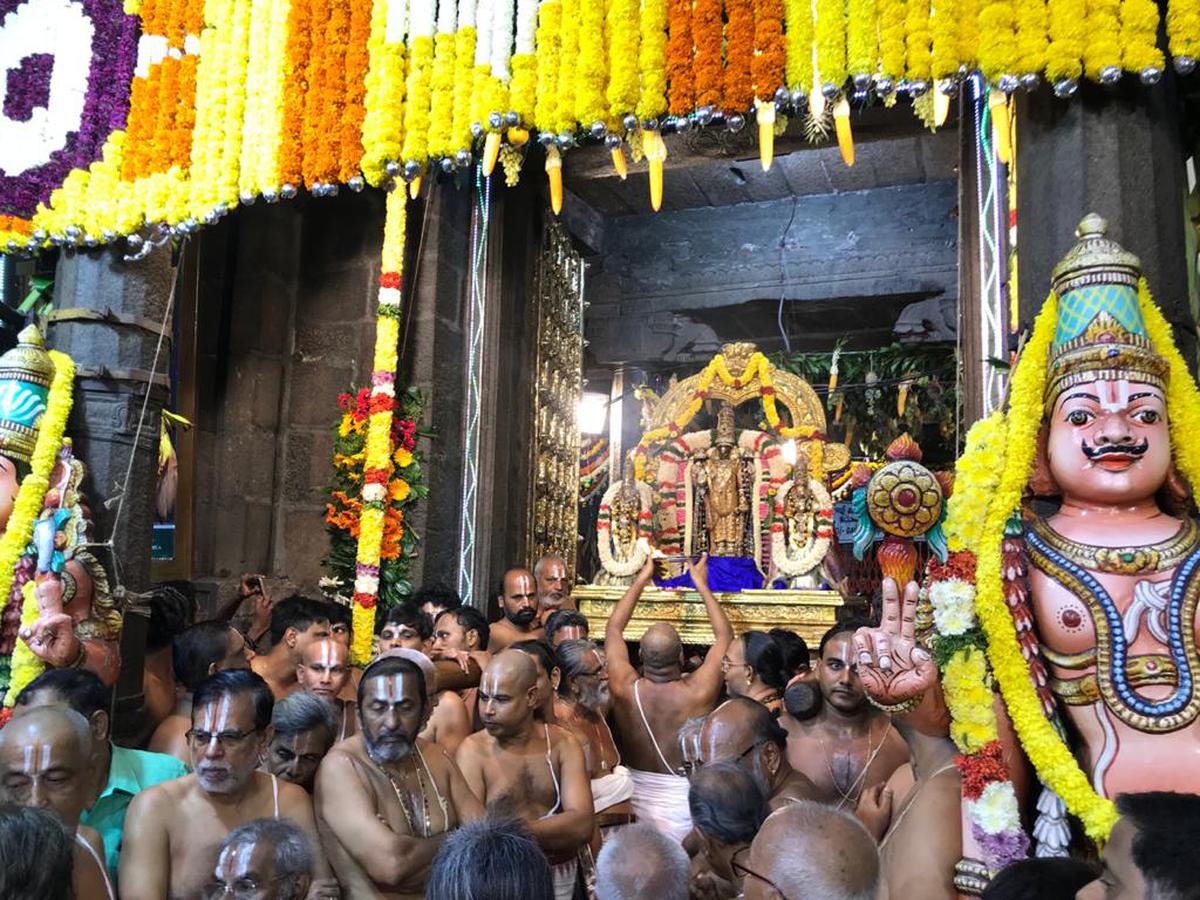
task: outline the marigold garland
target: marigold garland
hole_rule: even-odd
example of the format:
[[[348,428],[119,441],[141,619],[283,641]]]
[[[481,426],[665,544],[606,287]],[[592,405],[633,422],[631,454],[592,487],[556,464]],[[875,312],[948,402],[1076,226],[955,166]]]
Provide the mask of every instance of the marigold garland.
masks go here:
[[[1045,69],[1048,45],[1047,28],[1047,12],[1045,0],[1015,0],[1014,10],[1017,46],[1015,61],[1016,71],[1022,74],[1038,73]]]
[[[695,82],[693,60],[694,49],[692,32],[693,0],[670,0],[668,14],[667,71],[668,97],[668,112],[676,116],[687,115],[696,107]],[[610,8],[610,23],[616,21],[611,11],[618,7],[620,0],[614,0]],[[614,58],[612,64],[614,75],[619,62]],[[610,102],[613,94],[610,87]]]
[[[345,94],[346,64],[349,51],[349,38],[352,0],[330,0],[323,54],[319,70],[310,72],[310,93],[315,95],[315,104],[320,116],[316,120],[311,140],[306,147],[304,172],[306,185],[336,183],[342,149],[342,118],[347,98]]]
[[[476,0],[459,0],[459,22],[455,37],[455,60],[453,110],[451,132],[451,144],[454,151],[465,150],[471,146],[471,96],[477,35],[476,24]]]
[[[636,111],[639,118],[643,120],[652,119],[662,115],[667,109],[666,45],[667,41],[667,0],[645,0],[642,7],[639,49],[640,92]],[[753,52],[752,36],[753,20],[751,12],[750,23],[751,34],[750,54]],[[750,0],[735,0],[740,3],[744,2],[748,10]],[[749,68],[747,59],[746,81],[749,81]],[[595,0],[584,0],[585,5]]]
[[[344,183],[359,175],[362,163],[363,147],[361,135],[365,114],[365,81],[369,63],[368,47],[370,30],[370,9],[362,3],[351,0],[347,55],[344,67],[344,99],[340,127],[340,149],[337,166],[337,180]]]
[[[1015,75],[1018,71],[1018,50],[1014,4],[1005,0],[985,0],[979,14],[979,37],[978,52],[980,69],[984,77],[994,82],[1002,75]]]
[[[495,0],[478,0],[476,8],[476,39],[471,82],[471,105],[470,120],[473,127],[477,125],[483,128],[487,123],[491,76],[491,44],[495,21],[494,10]]]
[[[905,24],[906,28],[906,78],[910,81],[929,82],[932,72],[932,35],[930,31],[930,0],[906,0]]]
[[[931,42],[931,75],[936,81],[954,77],[958,71],[961,45],[960,34],[961,13],[949,0],[933,0],[930,16]]]
[[[1173,57],[1195,59],[1200,56],[1200,5],[1192,2],[1180,2],[1176,1],[1167,4],[1166,25],[1170,51]]]
[[[878,0],[879,22],[880,66],[882,75],[897,82],[904,77],[905,71],[906,44],[905,39],[906,15],[905,0]]]
[[[418,27],[429,20],[418,20],[415,14],[419,6],[428,2],[428,0],[416,0],[413,5],[414,16],[411,26],[413,30],[409,43],[410,61],[406,82],[406,100],[404,110],[404,137],[401,155],[405,162],[414,161],[423,165],[428,158],[428,142],[431,102],[431,87],[434,44],[432,34],[417,31]]]
[[[537,77],[535,47],[538,7],[537,0],[518,0],[514,52],[510,62],[512,73],[510,88],[510,109],[516,113],[522,124],[527,127],[533,124],[536,101]],[[601,79],[606,68],[601,57]]]
[[[556,81],[556,89],[558,96],[558,117],[550,126],[553,131],[561,133],[573,131],[575,126],[575,90],[576,86],[575,73],[579,52],[579,29],[581,14],[580,3],[589,0],[561,0],[560,46],[558,74]]]
[[[457,44],[455,37],[458,10],[456,0],[442,0],[439,4],[437,31],[434,40],[434,54],[431,78],[431,98],[429,144],[429,153],[434,158],[453,155],[454,100]]]
[[[959,22],[959,54],[960,64],[965,66],[968,70],[975,67],[978,56],[979,26],[979,0],[956,0],[955,9]]]
[[[696,98],[697,105],[701,107],[716,108],[720,106],[723,94],[722,71],[723,26],[721,0],[696,0],[693,9],[692,29],[695,42],[694,70]]]
[[[815,0],[815,37],[816,69],[822,85],[832,85],[840,89],[847,78],[847,61],[845,8],[843,0]]]
[[[722,106],[728,112],[745,112],[752,105],[753,95],[751,67],[754,51],[754,19],[753,0],[725,0],[726,26],[725,62]]]
[[[1105,71],[1114,68],[1119,70],[1121,65],[1119,14],[1120,0],[1088,0],[1086,7],[1086,25],[1088,38],[1083,45],[1083,64],[1085,72],[1090,79],[1099,80]]]
[[[30,463],[30,472],[21,482],[7,526],[0,541],[0,596],[7,598],[11,590],[17,563],[32,537],[34,525],[43,508],[45,496],[50,486],[49,480],[62,445],[68,418],[73,402],[74,361],[65,354],[52,350],[48,352],[54,365],[54,373]],[[4,705],[12,706],[18,693],[44,669],[44,664],[23,641],[17,641],[12,654],[10,689]],[[25,589],[21,625],[29,626],[39,618],[34,582],[30,580]]]
[[[1047,13],[1049,44],[1047,50],[1046,76],[1053,84],[1065,79],[1078,79],[1083,71],[1081,60],[1088,32],[1085,0],[1047,0]]]
[[[1120,29],[1119,42],[1122,49],[1122,65],[1126,70],[1137,73],[1153,68],[1161,71],[1165,63],[1164,55],[1157,45],[1157,36],[1159,24],[1159,10],[1154,0],[1120,0]]]
[[[594,122],[603,122],[608,116],[605,75],[604,52],[605,8],[602,2],[583,2],[580,11],[579,46],[579,63],[575,69],[576,80],[575,95],[575,119],[585,128],[590,128]]]
[[[492,114],[504,115],[511,110],[509,91],[511,76],[510,64],[513,51],[515,25],[513,0],[492,0],[493,27],[489,45],[490,61],[490,76],[487,82],[488,95],[485,105],[489,121],[484,123],[488,130],[493,130]]]
[[[752,63],[753,95],[759,101],[773,103],[776,92],[783,84],[786,50],[783,32],[783,0],[758,0],[755,9],[755,53]]]
[[[300,185],[303,179],[304,139],[305,135],[307,82],[310,60],[320,55],[319,47],[314,54],[313,42],[324,32],[312,22],[313,0],[293,0],[288,19],[286,51],[286,74],[283,95],[282,130],[279,154],[279,180],[281,184]]]
[[[537,88],[535,107],[535,121],[546,127],[558,121],[558,103],[557,78],[560,65],[560,48],[562,7],[559,0],[544,0],[539,7],[538,27],[536,36],[537,52],[536,74]],[[615,71],[609,88],[610,96],[616,82]],[[627,0],[617,0],[613,5],[614,10],[618,3]]]
[[[878,50],[879,42],[876,0],[847,0],[846,11],[846,39],[847,67],[850,75],[874,75],[878,68]]]
[[[371,30],[368,42],[368,69],[365,81],[363,130],[362,135],[363,150],[362,169],[368,183],[379,186],[389,177],[385,169],[387,162],[399,162],[401,158],[404,92],[405,88],[405,46],[403,38],[407,22],[407,0],[375,0],[372,9]],[[294,0],[299,4],[305,0]]]

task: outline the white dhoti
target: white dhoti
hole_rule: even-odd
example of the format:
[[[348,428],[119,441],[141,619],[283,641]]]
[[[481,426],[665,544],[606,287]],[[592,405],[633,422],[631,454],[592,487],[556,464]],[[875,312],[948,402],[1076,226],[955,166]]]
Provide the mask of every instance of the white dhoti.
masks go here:
[[[609,774],[591,780],[591,787],[594,803],[594,808],[597,813],[601,813],[608,808],[632,799],[634,791],[634,783],[629,769],[618,764]]]
[[[639,821],[650,825],[681,842],[693,828],[688,802],[689,780],[683,776],[663,774],[630,769],[633,785],[632,803],[635,815]]]
[[[578,873],[578,860],[574,857],[565,862],[551,865],[551,870],[555,900],[573,900]]]

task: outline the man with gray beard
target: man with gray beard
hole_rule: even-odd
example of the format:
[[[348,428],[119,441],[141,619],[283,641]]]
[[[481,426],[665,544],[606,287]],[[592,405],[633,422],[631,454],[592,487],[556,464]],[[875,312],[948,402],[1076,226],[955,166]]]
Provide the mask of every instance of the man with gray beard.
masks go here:
[[[324,759],[316,777],[315,806],[322,840],[346,896],[357,898],[423,898],[430,866],[446,835],[461,824],[481,817],[484,811],[453,761],[438,746],[418,737],[430,716],[437,680],[432,663],[420,652],[395,647],[378,656],[365,670],[358,688],[359,733],[335,746]]]

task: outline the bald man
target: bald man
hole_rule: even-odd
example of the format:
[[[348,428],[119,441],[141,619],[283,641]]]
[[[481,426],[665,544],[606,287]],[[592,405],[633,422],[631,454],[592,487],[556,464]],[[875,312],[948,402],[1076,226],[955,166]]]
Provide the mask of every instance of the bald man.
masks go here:
[[[539,620],[543,623],[557,609],[576,609],[576,604],[571,596],[567,565],[561,556],[551,554],[541,557],[536,563],[533,570],[536,586],[539,609]]]
[[[97,831],[79,824],[80,817],[96,798],[99,789],[91,763],[93,754],[92,733],[88,721],[76,711],[62,707],[40,707],[29,710],[0,730],[0,800],[18,805],[51,810],[75,837],[73,878],[74,896],[79,900],[112,900],[115,896],[105,868],[103,843]]]
[[[490,809],[519,818],[541,847],[553,869],[556,900],[571,900],[576,886],[578,852],[592,838],[594,807],[584,755],[577,740],[564,728],[534,719],[540,700],[536,663],[525,653],[510,649],[494,656],[483,675],[479,690],[479,711],[485,730],[469,736],[460,747],[456,758],[469,787]]]
[[[715,706],[724,684],[721,660],[734,637],[728,618],[708,586],[706,557],[688,567],[697,590],[704,602],[715,639],[699,669],[689,674],[683,674],[683,649],[678,633],[669,625],[657,622],[646,631],[641,640],[642,674],[632,666],[623,634],[641,594],[653,578],[653,560],[649,560],[611,613],[606,628],[605,647],[614,714],[620,735],[622,756],[634,780],[633,805],[638,820],[649,823],[682,842],[691,829],[687,778],[680,774],[684,759],[677,733],[688,719],[709,714]]]
[[[722,761],[735,763],[753,775],[765,790],[772,810],[797,800],[817,799],[815,786],[806,776],[792,768],[787,757],[787,734],[764,705],[745,697],[735,697],[725,702],[707,717],[700,731],[701,759],[704,765]]]
[[[734,869],[741,876],[745,900],[776,900],[780,896],[795,898],[810,896],[831,900],[877,900],[880,883],[879,855],[873,838],[856,818],[831,806],[808,801],[787,804],[769,816],[760,829],[743,864],[734,863]]]
[[[330,637],[312,641],[304,647],[297,670],[297,681],[301,690],[328,701],[334,706],[338,714],[338,726],[335,743],[355,734],[356,708],[355,700],[342,697],[352,678],[348,647],[338,639]]]
[[[484,811],[452,760],[439,747],[418,736],[429,717],[438,680],[428,659],[414,649],[394,648],[378,656],[365,670],[358,688],[360,732],[333,748],[324,759],[316,777],[315,804],[323,841],[347,898],[422,898],[430,866],[447,835],[462,823],[478,819]]]
[[[500,594],[498,598],[503,617],[490,626],[489,650],[494,654],[518,641],[541,638],[545,633],[540,620],[536,583],[534,576],[529,570],[517,568],[507,571],[502,578]]]

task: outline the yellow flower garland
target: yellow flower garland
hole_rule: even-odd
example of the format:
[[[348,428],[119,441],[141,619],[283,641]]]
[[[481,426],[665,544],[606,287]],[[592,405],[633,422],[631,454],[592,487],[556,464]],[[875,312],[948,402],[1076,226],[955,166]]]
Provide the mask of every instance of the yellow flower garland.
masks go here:
[[[906,52],[905,33],[905,0],[878,0],[879,18],[879,35],[881,71],[883,75],[897,82],[904,77]]]
[[[1007,438],[1008,457],[991,503],[977,549],[976,612],[988,642],[988,656],[1008,710],[1025,751],[1042,781],[1060,796],[1070,811],[1081,819],[1088,834],[1097,841],[1104,841],[1116,819],[1113,803],[1097,795],[1071,751],[1044,714],[1021,650],[1012,618],[1004,600],[1001,573],[1001,546],[1006,522],[1019,507],[1034,458],[1042,417],[1043,397],[1049,348],[1057,324],[1057,300],[1051,293],[1036,320],[1033,335],[1021,357],[1011,383]]]
[[[453,116],[451,142],[453,151],[468,149],[471,145],[471,91],[473,84],[473,75],[477,30],[475,25],[463,25],[461,21],[456,33]],[[464,5],[473,0],[461,0],[460,5],[460,13]]]
[[[604,121],[607,117],[604,49],[605,5],[594,0],[582,3],[580,14],[579,47],[580,63],[576,66],[575,109],[575,119],[585,128],[590,128],[596,121]]]
[[[625,114],[634,110],[638,103],[640,87],[638,62],[640,33],[639,0],[612,0],[608,12],[608,24],[610,36],[610,69],[607,93],[609,119],[618,122]]]
[[[785,0],[785,32],[787,57],[786,66],[786,84],[791,91],[801,90],[807,92],[811,89],[813,81],[813,62],[812,45],[814,25],[811,0]],[[896,0],[882,0],[883,4]]]
[[[841,89],[847,77],[847,47],[846,42],[847,28],[844,3],[840,0],[815,0],[816,19],[815,24],[816,68],[822,85],[832,84]]]
[[[1087,5],[1086,27],[1088,38],[1083,45],[1083,68],[1090,79],[1099,80],[1102,72],[1109,67],[1121,68],[1121,57],[1119,19],[1118,15],[1120,0],[1088,0]]]
[[[1045,0],[1016,0],[1014,9],[1015,17],[1017,46],[1015,60],[1016,71],[1020,74],[1037,73],[1042,71],[1046,64],[1048,42],[1047,37],[1047,14]]]
[[[668,0],[645,0],[642,9],[639,54],[639,67],[641,79],[641,89],[636,111],[639,118],[644,120],[661,116],[667,110],[667,96],[666,61]],[[584,0],[585,4],[597,0]]]
[[[560,64],[560,39],[562,8],[559,0],[550,0],[539,7],[536,37],[536,83],[535,121],[544,128],[550,128],[559,119],[557,81]]]
[[[431,81],[431,101],[428,146],[430,155],[435,158],[452,155],[455,149],[453,138],[455,77],[456,65],[456,40],[453,32],[438,32],[434,39],[434,51]]]
[[[42,510],[51,475],[62,445],[67,421],[73,402],[74,361],[65,354],[53,350],[49,352],[55,370],[30,463],[30,473],[23,479],[6,529],[0,541],[0,596],[7,598],[11,590],[16,566],[31,538],[35,523]],[[44,663],[19,639],[14,647],[11,664],[10,690],[4,704],[11,706],[17,694],[44,669]],[[39,616],[33,580],[24,587],[21,626],[31,625]]]
[[[985,78],[994,83],[1001,75],[1018,75],[1018,48],[1014,4],[1005,0],[986,0],[979,14],[979,37],[978,50],[980,69]]]
[[[947,502],[947,512],[944,528],[950,550],[956,552],[979,546],[982,541],[982,531],[987,511],[1006,460],[1007,422],[1002,412],[996,410],[988,417],[978,421],[970,428],[963,453],[956,465],[955,489]]]
[[[1120,33],[1119,40],[1122,50],[1122,65],[1126,70],[1138,73],[1147,68],[1156,68],[1161,71],[1165,64],[1164,55],[1157,45],[1157,35],[1159,23],[1159,10],[1154,0],[1121,0],[1120,13]]]
[[[993,709],[993,691],[985,653],[969,646],[956,652],[942,671],[943,687],[948,707],[952,715],[951,737],[963,754],[977,753],[982,747],[998,738],[997,722]]]
[[[957,74],[959,65],[960,37],[960,26],[961,18],[957,9],[947,0],[933,0],[930,16],[930,25],[932,38],[931,49],[931,75],[936,80],[947,79]]]
[[[1200,56],[1200,5],[1188,2],[1170,2],[1167,8],[1167,29],[1170,53],[1176,57],[1189,57],[1194,59]]]
[[[560,37],[556,91],[558,96],[557,109],[557,118],[548,124],[549,129],[559,133],[573,131],[575,126],[575,69],[579,53],[579,30],[581,15],[580,2],[592,2],[592,0],[561,0]]]
[[[876,21],[876,0],[848,0],[846,29],[847,67],[851,75],[873,75],[878,67],[878,31]]]
[[[1078,79],[1083,71],[1081,60],[1088,33],[1088,24],[1086,18],[1086,5],[1084,0],[1047,0],[1047,14],[1049,41],[1047,52],[1046,77],[1053,83],[1065,79]]]
[[[969,69],[974,68],[977,59],[979,35],[978,8],[979,0],[958,0],[955,4],[955,13],[959,18],[959,56],[960,64],[964,65]]]
[[[391,4],[404,4],[407,0],[375,0],[372,9],[371,30],[368,42],[369,66],[365,84],[365,114],[362,132],[363,148],[362,170],[368,182],[377,187],[389,177],[384,168],[388,161],[400,162],[403,137],[403,109],[405,85],[405,42],[386,32]]]

